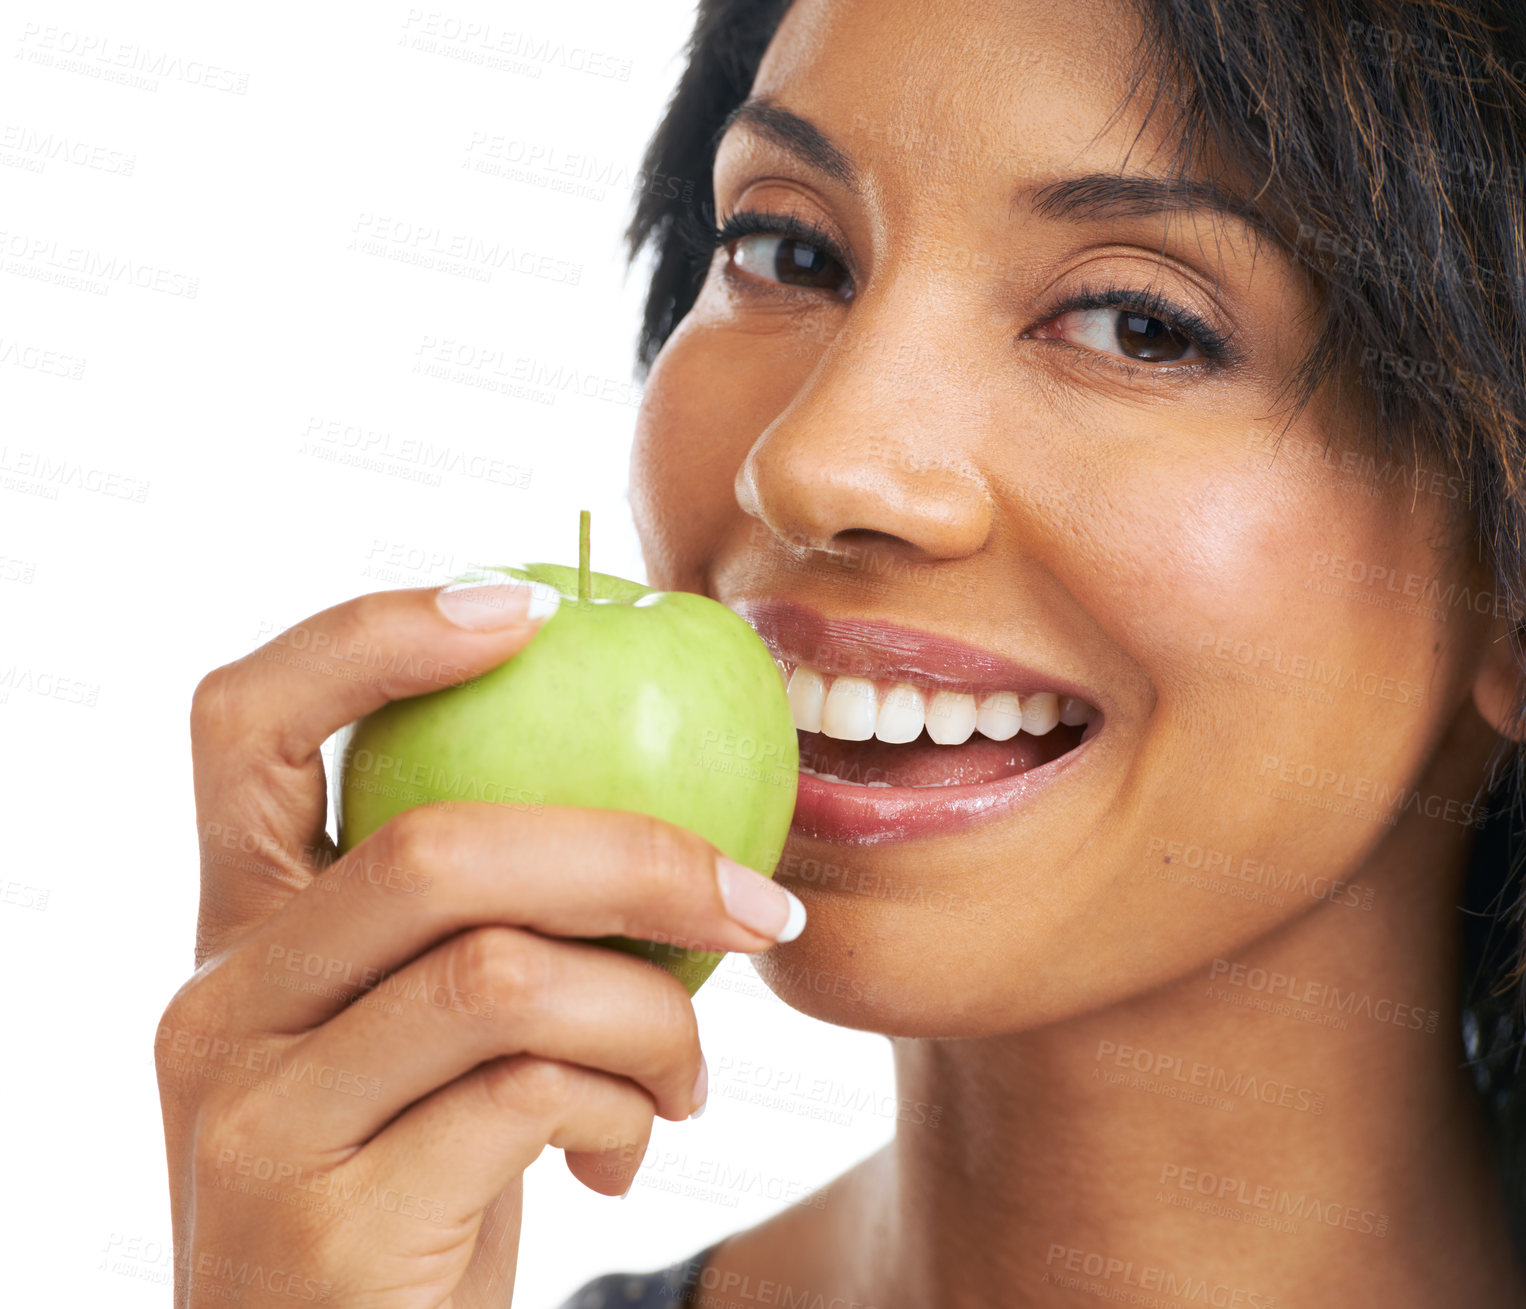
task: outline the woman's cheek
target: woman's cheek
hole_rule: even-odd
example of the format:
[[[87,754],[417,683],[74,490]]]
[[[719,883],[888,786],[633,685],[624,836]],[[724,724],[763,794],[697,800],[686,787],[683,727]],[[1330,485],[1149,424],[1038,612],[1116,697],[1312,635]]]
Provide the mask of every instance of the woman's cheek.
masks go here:
[[[727,374],[708,357],[713,351],[693,310],[679,324],[653,362],[637,414],[631,460],[630,501],[647,566],[649,585],[661,589],[704,590],[705,568],[735,503],[729,485],[742,455],[733,449],[740,429],[737,390],[726,385]]]
[[[1139,732],[1139,774],[1181,831],[1155,833],[1168,840],[1229,842],[1229,853],[1247,857],[1294,859],[1321,836],[1326,858],[1354,860],[1387,829],[1379,821],[1387,797],[1414,786],[1436,733],[1434,623],[1370,587],[1328,586],[1331,561],[1343,561],[1348,576],[1433,577],[1441,565],[1424,544],[1434,523],[1415,523],[1413,514],[1435,512],[1391,491],[1381,496],[1232,450],[1213,451],[1206,437],[1178,458],[1139,459],[1097,486],[1089,552],[1106,562],[1090,571],[1093,598],[1086,602],[1147,676],[1156,698]]]
[[[708,285],[690,312],[682,319],[654,361],[637,415],[631,463],[631,502],[638,533],[644,544],[650,586],[705,591],[709,565],[738,529],[755,534],[743,547],[748,554],[763,558],[772,547],[765,526],[742,515],[735,497],[735,478],[754,443],[792,403],[809,376],[815,356],[801,340],[801,330],[782,315],[740,316],[731,298]]]

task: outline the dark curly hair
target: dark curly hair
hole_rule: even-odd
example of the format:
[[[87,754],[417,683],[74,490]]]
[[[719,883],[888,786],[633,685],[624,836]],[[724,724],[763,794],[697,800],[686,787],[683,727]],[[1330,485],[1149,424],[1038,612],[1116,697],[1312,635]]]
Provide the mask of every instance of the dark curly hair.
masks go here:
[[[1526,182],[1526,2],[1500,0],[1131,0],[1144,26],[1129,96],[1148,100],[1148,114],[1169,113],[1176,167],[1185,175],[1233,159],[1232,191],[1309,275],[1323,305],[1322,329],[1288,385],[1293,414],[1325,383],[1356,397],[1369,420],[1363,438],[1377,452],[1438,460],[1464,491],[1470,549],[1493,566],[1497,607],[1519,621],[1510,638],[1518,666],[1526,667],[1520,620],[1526,613]],[[1501,737],[1478,798],[1490,815],[1474,842],[1458,924],[1463,952],[1461,1012],[1464,1049],[1493,1135],[1516,1254],[1526,1263],[1526,1078],[1520,1067],[1526,1024],[1526,899],[1520,890],[1526,853],[1526,749]],[[743,101],[790,0],[700,0],[685,69],[644,158],[643,174],[684,178],[682,197],[651,187],[638,192],[626,237],[631,264],[650,243],[654,259],[636,355],[640,377],[697,297],[707,269],[684,236],[688,225],[715,217],[711,175],[719,135],[730,112]],[[1514,713],[1526,737],[1526,701]]]

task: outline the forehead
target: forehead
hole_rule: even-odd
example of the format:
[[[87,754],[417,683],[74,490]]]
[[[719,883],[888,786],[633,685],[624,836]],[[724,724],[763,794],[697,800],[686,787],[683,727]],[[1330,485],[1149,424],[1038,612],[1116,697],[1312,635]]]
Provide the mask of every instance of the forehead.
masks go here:
[[[1124,163],[1153,172],[1170,166],[1166,113],[1144,124],[1154,85],[1147,82],[1133,103],[1125,104],[1132,80],[1140,73],[1141,26],[1133,8],[1113,0],[793,0],[762,61],[752,89],[809,118],[869,172],[928,180],[1012,182],[1086,169],[1119,169]]]

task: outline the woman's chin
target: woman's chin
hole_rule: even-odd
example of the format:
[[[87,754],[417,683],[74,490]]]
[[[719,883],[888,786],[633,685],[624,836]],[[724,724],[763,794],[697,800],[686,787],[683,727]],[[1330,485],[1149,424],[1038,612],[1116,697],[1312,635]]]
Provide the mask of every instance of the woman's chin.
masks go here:
[[[758,976],[786,1004],[807,1016],[842,1027],[879,1033],[889,1037],[981,1037],[1024,1026],[1022,1018],[990,1005],[1001,984],[960,963],[960,956],[973,945],[966,937],[945,942],[909,943],[910,932],[898,931],[893,919],[914,910],[883,906],[854,906],[842,903],[844,897],[816,895],[808,900],[810,919],[802,937],[751,957]]]

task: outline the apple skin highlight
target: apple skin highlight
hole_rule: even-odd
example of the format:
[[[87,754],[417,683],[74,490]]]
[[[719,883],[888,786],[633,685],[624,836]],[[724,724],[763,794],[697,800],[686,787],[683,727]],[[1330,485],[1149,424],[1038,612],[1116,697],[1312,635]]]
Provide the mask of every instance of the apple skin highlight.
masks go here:
[[[732,859],[772,877],[791,826],[799,775],[798,739],[777,667],[768,649],[743,619],[712,599],[687,592],[658,592],[622,578],[591,572],[586,599],[578,599],[578,568],[536,564],[487,571],[561,592],[561,605],[520,653],[481,677],[422,696],[391,702],[348,728],[340,738],[334,792],[339,848],[345,853],[407,808],[436,801],[490,801],[538,813],[544,806],[574,806],[643,812],[693,831]],[[645,958],[674,974],[692,997],[724,955],[688,948],[684,941],[656,942],[609,936],[595,942]]]

